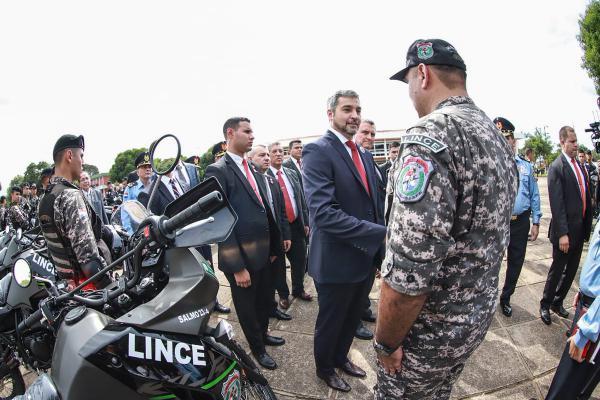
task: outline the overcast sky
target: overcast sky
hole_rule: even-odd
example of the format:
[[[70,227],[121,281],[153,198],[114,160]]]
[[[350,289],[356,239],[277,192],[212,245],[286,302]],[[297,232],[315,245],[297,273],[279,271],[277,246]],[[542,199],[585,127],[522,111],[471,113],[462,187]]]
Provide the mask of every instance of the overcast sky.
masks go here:
[[[339,89],[353,89],[360,93],[364,116],[374,120],[378,129],[404,129],[417,119],[404,84],[387,78],[404,66],[407,47],[417,38],[444,38],[454,45],[467,64],[469,94],[490,117],[501,115],[512,121],[519,132],[545,126],[554,140],[561,125],[574,125],[581,141],[590,148],[589,134],[583,132],[598,110],[593,83],[580,67],[582,52],[576,39],[578,16],[584,12],[586,1],[429,1],[425,2],[331,1],[108,1],[4,1],[0,3],[0,181],[5,185],[31,162],[50,161],[55,140],[66,132],[86,135],[85,161],[107,172],[117,153],[129,148],[145,146],[163,133],[174,133],[180,138],[185,155],[201,154],[222,137],[222,124],[230,115],[250,117],[259,144],[277,139],[318,134],[327,129],[326,98]]]

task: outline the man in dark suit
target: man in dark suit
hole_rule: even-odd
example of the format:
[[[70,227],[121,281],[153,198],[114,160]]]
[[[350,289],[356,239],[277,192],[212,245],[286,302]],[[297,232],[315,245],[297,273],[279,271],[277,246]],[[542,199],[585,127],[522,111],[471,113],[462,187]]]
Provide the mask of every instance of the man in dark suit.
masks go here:
[[[386,162],[378,166],[380,170],[384,177],[384,181],[387,182],[389,174],[390,169],[392,164],[398,156],[400,148],[400,142],[395,141],[390,144],[388,151],[388,158]]]
[[[370,159],[376,167],[375,170],[377,194],[378,198],[379,214],[383,215],[387,182],[384,176],[375,163],[371,151],[374,147],[374,143],[376,134],[376,129],[374,121],[367,119],[362,119],[358,130],[353,139],[364,156]],[[368,322],[376,322],[376,314],[370,309],[371,303],[367,292],[363,302],[363,306],[361,320]],[[370,291],[374,282],[375,276],[375,271],[380,269],[384,254],[384,249],[383,244],[380,250],[374,261],[373,270],[369,278],[368,286]],[[360,321],[355,333],[355,337],[364,340],[369,340],[373,339],[373,332]]]
[[[139,193],[138,197],[138,201],[151,211],[154,215],[163,215],[167,205],[182,195],[184,191],[178,180],[174,177],[174,173],[172,172],[167,175],[162,175],[157,183],[156,181],[145,190]],[[158,185],[155,196],[152,200],[152,204],[148,204],[154,185]]]
[[[288,149],[290,157],[283,162],[283,166],[292,170],[296,173],[298,177],[300,182],[300,186],[303,187],[302,174],[302,156],[303,146],[301,140],[295,139],[291,141],[290,140]]]
[[[268,147],[271,160],[271,165],[267,173],[276,180],[282,192],[285,205],[285,215],[291,229],[291,248],[286,255],[290,263],[292,283],[292,297],[311,302],[312,296],[304,290],[304,278],[306,270],[307,245],[305,240],[309,232],[308,212],[301,184],[298,175],[291,169],[283,166],[283,146],[278,142],[273,142]],[[276,284],[280,299],[279,304],[282,308],[286,309],[290,306],[289,299],[290,292],[284,275]]]
[[[179,182],[182,187],[184,192],[186,192],[199,184],[199,179],[197,169],[195,165],[190,163],[184,162],[180,159],[174,171],[173,172],[174,176]]]
[[[584,243],[589,239],[593,213],[588,180],[585,169],[577,160],[577,137],[573,127],[565,126],[559,130],[559,139],[562,150],[561,154],[551,165],[548,172],[548,190],[552,217],[549,230],[549,238],[553,246],[553,260],[548,275],[541,302],[540,313],[542,321],[547,325],[551,325],[550,309],[563,317],[568,317],[568,313],[563,306],[563,302],[570,288],[577,271]]]
[[[275,289],[282,278],[285,282],[286,277],[285,254],[290,250],[291,244],[291,236],[290,227],[285,216],[286,212],[284,200],[281,189],[275,179],[267,173],[270,167],[270,156],[267,148],[261,145],[257,145],[248,153],[248,157],[251,161],[257,172],[264,178],[266,190],[266,194],[269,201],[269,205],[274,216],[280,232],[284,251],[279,254],[272,266],[272,275],[273,283],[271,292],[272,294],[272,308],[270,316],[282,320],[292,320],[290,315],[278,309],[275,297]]]
[[[337,91],[329,100],[327,113],[330,124],[328,132],[316,141],[305,146],[303,152],[303,178],[310,219],[310,248],[308,260],[308,271],[314,280],[318,295],[319,310],[315,326],[314,351],[317,376],[335,390],[350,391],[350,385],[334,371],[336,367],[353,376],[363,377],[367,374],[348,359],[348,353],[362,313],[362,303],[369,290],[368,284],[375,257],[379,251],[384,240],[386,229],[383,225],[383,216],[379,214],[375,166],[372,160],[359,151],[352,138],[357,131],[360,123],[360,105],[356,91]]]
[[[88,173],[84,171],[80,176],[80,188],[91,206],[100,218],[103,225],[106,225],[110,223],[108,216],[104,208],[103,197],[99,190],[91,188],[91,181],[90,177]]]
[[[227,141],[227,151],[224,157],[207,167],[205,177],[216,177],[223,189],[231,205],[238,215],[238,220],[230,236],[218,246],[218,265],[229,281],[233,300],[242,329],[253,353],[259,364],[268,369],[274,369],[278,366],[265,349],[265,345],[283,345],[285,340],[268,334],[268,322],[273,298],[271,294],[272,278],[271,264],[280,253],[282,244],[276,222],[265,195],[266,190],[264,182],[261,176],[253,172],[244,156],[252,147],[254,138],[249,119],[241,117],[227,119],[222,130]]]

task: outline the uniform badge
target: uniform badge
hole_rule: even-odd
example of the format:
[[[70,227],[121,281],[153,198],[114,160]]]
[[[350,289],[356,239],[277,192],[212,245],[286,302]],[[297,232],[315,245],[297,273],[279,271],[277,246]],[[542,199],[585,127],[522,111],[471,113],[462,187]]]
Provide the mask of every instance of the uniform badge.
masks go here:
[[[416,144],[420,145],[429,149],[434,153],[438,153],[446,149],[447,147],[444,143],[438,140],[423,134],[412,134],[404,134],[401,138],[401,144]]]
[[[144,160],[145,162],[149,162],[150,160],[150,158],[148,154],[145,154],[144,156]]]
[[[227,379],[223,384],[221,390],[221,394],[223,399],[228,400],[239,400],[241,396],[241,387],[240,374],[238,370],[234,370],[227,378]]]
[[[431,42],[420,42],[416,44],[417,50],[417,55],[419,59],[425,60],[431,58],[434,54]]]
[[[431,176],[434,171],[434,167],[431,161],[418,156],[407,155],[403,158],[395,185],[395,192],[400,202],[416,202],[422,199],[426,192],[429,182]]]

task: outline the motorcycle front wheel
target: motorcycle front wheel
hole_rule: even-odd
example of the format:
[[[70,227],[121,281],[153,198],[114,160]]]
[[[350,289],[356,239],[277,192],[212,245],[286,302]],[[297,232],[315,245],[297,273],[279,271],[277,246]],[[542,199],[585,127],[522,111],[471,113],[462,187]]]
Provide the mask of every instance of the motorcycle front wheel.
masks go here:
[[[4,368],[0,368],[0,400],[6,400],[11,399],[17,395],[21,395],[25,393],[25,383],[18,367],[10,369]]]

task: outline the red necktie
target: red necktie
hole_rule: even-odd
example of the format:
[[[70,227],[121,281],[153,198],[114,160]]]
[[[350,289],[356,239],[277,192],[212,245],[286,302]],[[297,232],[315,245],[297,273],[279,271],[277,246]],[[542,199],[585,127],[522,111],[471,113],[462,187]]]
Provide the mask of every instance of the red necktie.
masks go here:
[[[277,173],[277,179],[280,187],[283,193],[284,201],[285,203],[286,213],[289,223],[295,222],[296,217],[287,188],[283,179],[281,169]]]
[[[586,201],[585,190],[583,182],[581,175],[580,169],[578,165],[575,161],[574,158],[571,158],[571,161],[575,169],[581,195],[583,207],[583,214],[585,217],[586,205]]]
[[[350,140],[345,143],[350,147],[352,155],[352,159],[357,169],[367,193],[370,195],[370,191],[365,170],[360,159],[360,158],[356,144]]]
[[[242,163],[244,167],[245,172],[247,179],[251,186],[255,194],[260,202],[263,206],[264,207],[262,200],[255,182],[251,177],[247,161],[246,159],[243,159]]]

